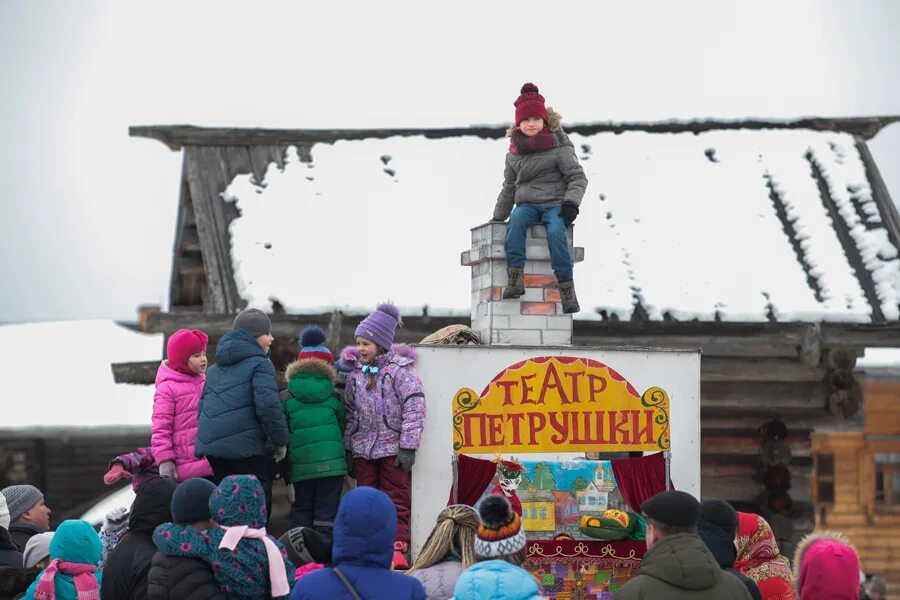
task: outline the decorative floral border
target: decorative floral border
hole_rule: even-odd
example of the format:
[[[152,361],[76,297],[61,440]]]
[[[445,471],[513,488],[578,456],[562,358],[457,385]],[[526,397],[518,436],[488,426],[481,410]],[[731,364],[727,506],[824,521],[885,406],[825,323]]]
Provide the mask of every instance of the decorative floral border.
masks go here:
[[[536,564],[564,559],[591,562],[598,562],[628,566],[635,566],[639,564],[646,550],[646,544],[642,541],[617,541],[611,542],[571,540],[541,540],[539,541],[529,541],[527,546],[526,561]]]

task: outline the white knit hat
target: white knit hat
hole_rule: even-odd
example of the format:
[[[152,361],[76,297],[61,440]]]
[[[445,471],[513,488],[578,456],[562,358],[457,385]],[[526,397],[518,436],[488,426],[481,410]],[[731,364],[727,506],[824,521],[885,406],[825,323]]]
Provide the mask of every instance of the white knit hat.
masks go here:
[[[50,556],[50,546],[55,532],[46,532],[34,535],[27,541],[23,554],[23,561],[25,568],[32,568],[39,562]]]

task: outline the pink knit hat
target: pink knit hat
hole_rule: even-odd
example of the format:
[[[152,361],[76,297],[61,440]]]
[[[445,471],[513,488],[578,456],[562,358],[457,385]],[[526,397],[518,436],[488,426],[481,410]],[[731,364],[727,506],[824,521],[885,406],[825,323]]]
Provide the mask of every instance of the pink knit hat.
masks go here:
[[[193,374],[189,366],[188,362],[191,356],[205,350],[208,342],[208,336],[201,331],[197,330],[180,329],[173,334],[169,339],[167,343],[167,359],[170,367],[175,370],[189,374]]]

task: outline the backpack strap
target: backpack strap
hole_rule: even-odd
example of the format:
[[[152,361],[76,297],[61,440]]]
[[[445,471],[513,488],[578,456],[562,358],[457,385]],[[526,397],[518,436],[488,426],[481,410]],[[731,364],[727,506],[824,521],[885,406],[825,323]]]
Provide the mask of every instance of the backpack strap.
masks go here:
[[[333,567],[332,569],[350,593],[354,600],[362,600],[362,598],[356,590],[354,586],[350,583],[349,579],[342,572],[338,567]]]

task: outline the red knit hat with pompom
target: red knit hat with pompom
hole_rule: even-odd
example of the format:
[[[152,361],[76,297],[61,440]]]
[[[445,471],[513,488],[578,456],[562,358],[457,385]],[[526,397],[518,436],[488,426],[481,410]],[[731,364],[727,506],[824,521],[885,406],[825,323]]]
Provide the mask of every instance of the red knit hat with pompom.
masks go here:
[[[539,92],[538,87],[532,83],[525,83],[520,90],[520,95],[514,103],[516,108],[515,115],[515,123],[517,126],[524,120],[531,117],[539,117],[543,119],[545,123],[548,121],[548,113],[545,104],[545,99]]]
[[[188,362],[191,356],[205,350],[208,342],[208,336],[201,331],[195,330],[182,329],[175,332],[169,339],[167,343],[167,359],[170,367],[175,370],[189,374],[193,374],[189,366]]]

